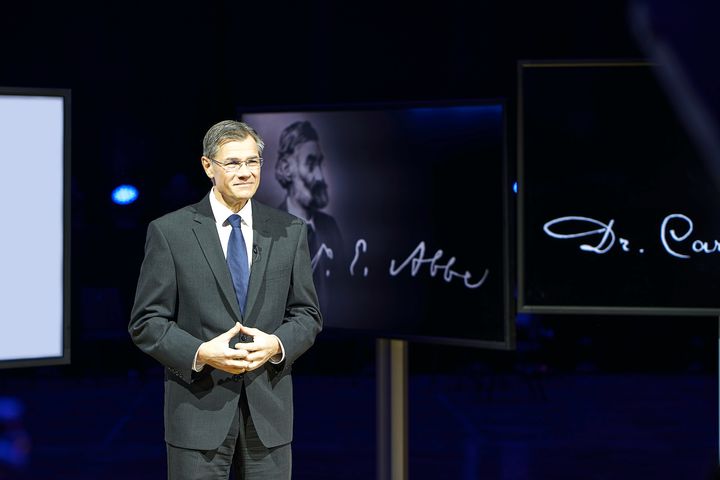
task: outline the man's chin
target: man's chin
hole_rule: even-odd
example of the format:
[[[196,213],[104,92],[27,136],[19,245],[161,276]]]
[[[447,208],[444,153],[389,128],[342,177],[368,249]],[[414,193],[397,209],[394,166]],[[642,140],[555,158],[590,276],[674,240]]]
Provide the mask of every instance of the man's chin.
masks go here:
[[[309,208],[319,210],[317,209],[322,209],[326,207],[329,203],[329,199],[328,195],[324,192],[313,195],[310,200]]]
[[[234,186],[232,189],[232,194],[236,197],[242,199],[247,199],[251,198],[254,194],[256,190],[253,185],[248,185],[246,186]]]
[[[311,202],[309,208],[315,210],[320,210],[324,208],[328,205],[328,201],[324,201],[318,202],[315,201]]]

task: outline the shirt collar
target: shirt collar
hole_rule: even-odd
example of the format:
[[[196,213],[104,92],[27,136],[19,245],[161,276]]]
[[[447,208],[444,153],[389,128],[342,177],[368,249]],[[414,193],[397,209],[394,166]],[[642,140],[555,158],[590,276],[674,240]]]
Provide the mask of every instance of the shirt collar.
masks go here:
[[[288,213],[289,213],[305,221],[305,223],[313,227],[314,229],[314,222],[312,216],[309,218],[305,218],[305,214],[301,208],[299,208],[289,195],[286,200],[286,205]]]
[[[226,224],[227,218],[235,213],[219,201],[215,195],[215,187],[213,187],[209,195],[211,208],[216,222],[218,225],[225,226]],[[251,228],[252,228],[252,203],[249,199],[243,208],[237,213],[242,218],[242,222]]]

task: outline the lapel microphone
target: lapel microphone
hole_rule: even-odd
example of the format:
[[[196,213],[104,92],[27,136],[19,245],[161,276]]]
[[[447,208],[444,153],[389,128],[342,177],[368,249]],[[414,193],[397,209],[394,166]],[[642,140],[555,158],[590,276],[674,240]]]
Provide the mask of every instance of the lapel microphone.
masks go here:
[[[253,255],[253,262],[256,262],[260,257],[261,248],[256,244],[254,244],[252,249]]]

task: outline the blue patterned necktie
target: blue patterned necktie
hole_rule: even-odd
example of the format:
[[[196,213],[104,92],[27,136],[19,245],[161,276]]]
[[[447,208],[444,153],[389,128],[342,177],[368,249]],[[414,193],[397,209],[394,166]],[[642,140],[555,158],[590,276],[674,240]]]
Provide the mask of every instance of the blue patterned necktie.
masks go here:
[[[227,262],[231,275],[237,299],[240,309],[243,314],[245,309],[250,272],[246,246],[241,229],[241,217],[236,214],[232,214],[226,221],[233,226],[228,245],[227,254]]]

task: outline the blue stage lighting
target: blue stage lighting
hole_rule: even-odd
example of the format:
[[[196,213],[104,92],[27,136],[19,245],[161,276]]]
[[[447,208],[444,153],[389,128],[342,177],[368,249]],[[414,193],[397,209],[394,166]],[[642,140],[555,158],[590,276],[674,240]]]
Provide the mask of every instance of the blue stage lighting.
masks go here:
[[[129,185],[120,185],[113,190],[112,194],[112,198],[113,202],[119,205],[127,205],[134,202],[138,197],[139,193],[136,187]]]
[[[516,182],[514,182],[513,187],[513,192],[517,194],[518,190],[518,183]]]

